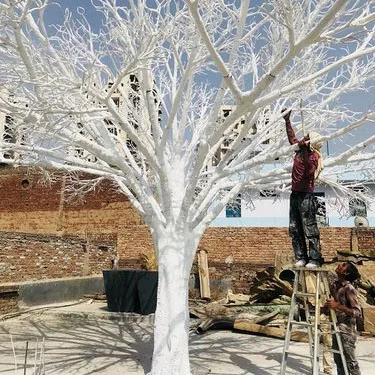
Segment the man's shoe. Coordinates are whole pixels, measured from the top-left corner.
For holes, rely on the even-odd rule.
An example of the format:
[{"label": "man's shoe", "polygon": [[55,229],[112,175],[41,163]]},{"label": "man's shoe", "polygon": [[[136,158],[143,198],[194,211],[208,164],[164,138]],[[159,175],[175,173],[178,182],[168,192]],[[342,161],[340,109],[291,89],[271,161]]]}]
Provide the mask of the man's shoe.
[{"label": "man's shoe", "polygon": [[318,263],[313,261],[309,261],[309,262],[306,266],[306,268],[311,269],[315,269],[319,268],[319,264]]},{"label": "man's shoe", "polygon": [[298,260],[294,265],[294,267],[301,268],[299,267],[304,267],[306,265],[306,261],[302,259],[300,260]]}]

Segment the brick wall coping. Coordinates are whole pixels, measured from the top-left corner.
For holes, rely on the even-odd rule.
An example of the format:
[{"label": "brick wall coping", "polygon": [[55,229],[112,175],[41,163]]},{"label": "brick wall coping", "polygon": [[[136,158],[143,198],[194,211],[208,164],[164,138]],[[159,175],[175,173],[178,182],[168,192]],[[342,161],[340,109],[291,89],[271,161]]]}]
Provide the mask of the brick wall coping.
[{"label": "brick wall coping", "polygon": [[100,274],[94,274],[86,276],[77,276],[58,278],[50,278],[46,279],[30,280],[22,281],[15,283],[11,282],[5,283],[0,283],[0,293],[6,291],[18,291],[20,286],[24,285],[33,284],[48,283],[55,282],[59,282],[71,280],[83,280],[95,278],[102,277],[102,276],[101,272]]},{"label": "brick wall coping", "polygon": [[80,243],[85,240],[82,236],[76,235],[78,236],[70,235],[60,235],[43,233],[39,234],[30,233],[22,232],[16,232],[0,231],[0,235],[1,233],[7,239],[18,239],[22,240],[22,237],[25,237],[25,240],[32,239],[42,242],[58,241],[62,240],[66,242],[76,243]]},{"label": "brick wall coping", "polygon": [[0,294],[12,293],[20,291],[19,290],[19,283],[1,283],[0,286]]},{"label": "brick wall coping", "polygon": [[42,279],[25,281],[21,281],[17,284],[20,286],[22,285],[35,284],[47,283],[60,282],[72,280],[82,280],[91,279],[95,278],[102,277],[102,276],[101,272],[100,274],[93,274],[86,276],[75,276],[58,278],[54,278]]}]

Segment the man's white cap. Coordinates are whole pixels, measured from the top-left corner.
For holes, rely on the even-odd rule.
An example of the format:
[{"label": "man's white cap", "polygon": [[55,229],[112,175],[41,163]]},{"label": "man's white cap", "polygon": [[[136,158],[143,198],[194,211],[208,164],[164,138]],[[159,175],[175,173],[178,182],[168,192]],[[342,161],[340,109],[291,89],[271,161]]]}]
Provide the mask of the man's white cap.
[{"label": "man's white cap", "polygon": [[319,133],[312,131],[313,132],[309,132],[309,139],[312,140],[313,140],[313,142],[310,143],[313,148],[319,150],[320,150],[323,144],[323,141],[314,141],[314,140],[318,138],[321,138],[321,135]]}]

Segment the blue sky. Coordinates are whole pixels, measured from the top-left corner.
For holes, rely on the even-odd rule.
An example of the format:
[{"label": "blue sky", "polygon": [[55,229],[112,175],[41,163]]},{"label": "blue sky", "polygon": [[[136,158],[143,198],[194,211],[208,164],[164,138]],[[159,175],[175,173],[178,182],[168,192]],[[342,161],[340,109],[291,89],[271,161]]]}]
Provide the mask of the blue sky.
[{"label": "blue sky", "polygon": [[[64,10],[67,6],[73,13],[73,15],[77,13],[77,8],[80,7],[85,9],[85,14],[87,18],[93,26],[93,30],[97,30],[100,26],[101,23],[98,15],[93,8],[90,0],[59,0],[58,2],[61,6],[53,5],[49,6],[46,14],[48,26],[63,21]],[[341,98],[341,100],[349,105],[354,111],[363,111],[374,110],[375,98],[375,81],[368,94],[362,92],[355,94],[351,93]],[[363,140],[375,133],[375,124],[369,123],[363,127],[360,131],[355,133],[355,135],[348,135],[343,138],[342,143],[337,141],[330,144],[329,147],[330,153],[334,154],[343,148],[343,144],[349,145],[353,145],[359,141],[357,140]]]}]

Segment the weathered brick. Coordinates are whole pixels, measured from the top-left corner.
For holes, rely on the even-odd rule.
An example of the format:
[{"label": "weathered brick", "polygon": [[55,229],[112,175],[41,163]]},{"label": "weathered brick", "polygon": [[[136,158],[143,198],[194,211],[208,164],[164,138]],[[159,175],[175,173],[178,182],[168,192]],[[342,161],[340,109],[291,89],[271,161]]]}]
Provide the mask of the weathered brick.
[{"label": "weathered brick", "polygon": [[[9,168],[0,170],[0,188],[4,193],[0,202],[0,276],[3,281],[13,281],[100,273],[102,269],[111,267],[111,258],[117,253],[120,258],[120,266],[128,268],[140,268],[140,254],[152,251],[153,244],[150,232],[124,195],[120,194],[110,183],[103,183],[97,191],[89,193],[83,200],[72,202],[64,200],[62,178],[49,185],[40,184],[37,176],[22,168]],[[203,237],[200,246],[208,251],[209,265],[216,269],[215,274],[227,277],[232,273],[235,279],[239,279],[241,274],[274,264],[277,253],[291,254],[291,244],[287,228],[228,228],[208,228]],[[323,256],[329,260],[336,256],[337,250],[351,250],[351,237],[354,233],[352,228],[322,228],[321,233]],[[358,228],[354,230],[358,238],[358,249],[367,251],[374,250],[375,228]],[[233,263],[229,268],[225,261],[230,255],[233,259]],[[241,276],[241,283],[249,277]]]}]

